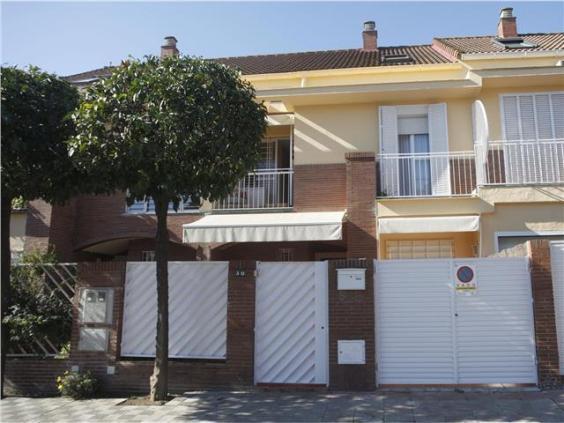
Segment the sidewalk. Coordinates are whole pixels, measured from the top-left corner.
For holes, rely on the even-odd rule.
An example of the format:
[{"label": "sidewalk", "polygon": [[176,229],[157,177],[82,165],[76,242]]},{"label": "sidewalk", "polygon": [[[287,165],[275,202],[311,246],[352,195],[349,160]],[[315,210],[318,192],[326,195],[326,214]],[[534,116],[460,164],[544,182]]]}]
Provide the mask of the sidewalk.
[{"label": "sidewalk", "polygon": [[275,392],[218,392],[214,391],[189,393],[178,397],[163,406],[117,406],[123,399],[100,399],[77,401],[64,398],[35,398],[13,397],[0,401],[1,422],[69,422],[92,421],[104,422],[117,421],[131,422],[202,421],[347,421],[426,422],[451,421],[515,421],[564,422],[564,390],[541,392],[506,392],[476,393],[430,392],[403,393],[395,392],[349,393]]}]

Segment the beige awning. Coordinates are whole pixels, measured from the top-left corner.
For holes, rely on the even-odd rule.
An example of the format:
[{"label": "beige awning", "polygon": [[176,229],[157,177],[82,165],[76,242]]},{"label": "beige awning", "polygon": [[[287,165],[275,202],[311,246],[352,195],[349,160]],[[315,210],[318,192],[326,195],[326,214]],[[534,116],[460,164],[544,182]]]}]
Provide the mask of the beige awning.
[{"label": "beige awning", "polygon": [[269,242],[292,241],[333,241],[342,239],[342,223],[345,212],[316,212],[282,213],[222,214],[208,215],[197,221],[183,225],[183,243],[217,243],[240,242]]},{"label": "beige awning", "polygon": [[471,215],[465,216],[416,217],[404,218],[378,218],[378,230],[380,234],[405,233],[419,233],[464,232],[473,232],[479,230],[479,216]]}]

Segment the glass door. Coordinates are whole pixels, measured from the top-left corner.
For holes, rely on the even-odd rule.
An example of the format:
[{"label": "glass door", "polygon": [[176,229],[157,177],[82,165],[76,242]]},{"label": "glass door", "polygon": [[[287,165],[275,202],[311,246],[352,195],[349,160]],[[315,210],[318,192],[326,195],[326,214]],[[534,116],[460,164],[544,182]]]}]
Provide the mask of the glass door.
[{"label": "glass door", "polygon": [[399,150],[400,154],[399,163],[400,185],[400,194],[403,196],[412,196],[431,195],[432,190],[430,166],[431,166],[429,154],[430,150],[428,134],[414,134],[410,135],[399,135]]}]

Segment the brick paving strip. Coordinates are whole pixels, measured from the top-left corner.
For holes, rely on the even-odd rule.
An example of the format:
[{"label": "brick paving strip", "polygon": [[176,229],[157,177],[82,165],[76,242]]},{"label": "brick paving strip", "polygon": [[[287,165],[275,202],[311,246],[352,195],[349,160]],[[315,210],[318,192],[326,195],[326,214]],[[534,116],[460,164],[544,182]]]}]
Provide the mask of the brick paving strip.
[{"label": "brick paving strip", "polygon": [[85,421],[108,422],[231,421],[236,422],[259,421],[288,422],[309,421],[386,422],[493,421],[519,421],[564,422],[564,389],[555,391],[477,392],[460,393],[452,392],[387,392],[353,393],[271,392],[252,391],[238,392],[209,391],[186,393],[161,406],[117,405],[125,400],[117,398],[76,401],[65,398],[42,398],[10,397],[0,401],[0,418],[2,422],[80,422]]}]

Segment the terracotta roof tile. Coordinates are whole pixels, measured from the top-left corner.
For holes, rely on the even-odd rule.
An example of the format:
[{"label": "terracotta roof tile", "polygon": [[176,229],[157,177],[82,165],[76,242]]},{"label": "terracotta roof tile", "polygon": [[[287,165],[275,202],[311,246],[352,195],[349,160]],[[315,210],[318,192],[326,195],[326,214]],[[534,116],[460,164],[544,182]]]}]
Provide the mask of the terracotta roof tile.
[{"label": "terracotta roof tile", "polygon": [[564,33],[537,33],[535,34],[519,34],[519,37],[525,41],[536,45],[536,47],[526,48],[514,48],[508,49],[501,45],[495,42],[495,36],[458,37],[446,38],[437,38],[436,40],[448,47],[455,50],[461,54],[495,53],[510,52],[539,51],[548,51],[564,49]]},{"label": "terracotta roof tile", "polygon": [[[211,59],[221,63],[241,69],[243,74],[264,74],[319,70],[398,65],[446,63],[450,61],[439,54],[428,45],[420,46],[382,47],[375,51],[367,51],[360,49],[338,50],[281,54],[234,57]],[[391,61],[385,60],[389,56],[397,56]],[[402,60],[402,55],[407,57]]]},{"label": "terracotta roof tile", "polygon": [[[360,49],[335,50],[232,57],[209,59],[240,69],[242,73],[247,75],[307,71],[331,69],[340,69],[370,67],[450,63],[462,54],[493,53],[532,51],[547,51],[564,49],[564,33],[520,34],[524,41],[537,45],[531,48],[514,48],[508,49],[494,42],[495,36],[451,37],[433,39],[433,45],[423,45],[388,47],[380,47],[374,51],[367,51]],[[85,85],[96,79],[107,76],[111,73],[112,67],[105,67],[99,69],[68,76],[65,79],[78,85]]]}]

